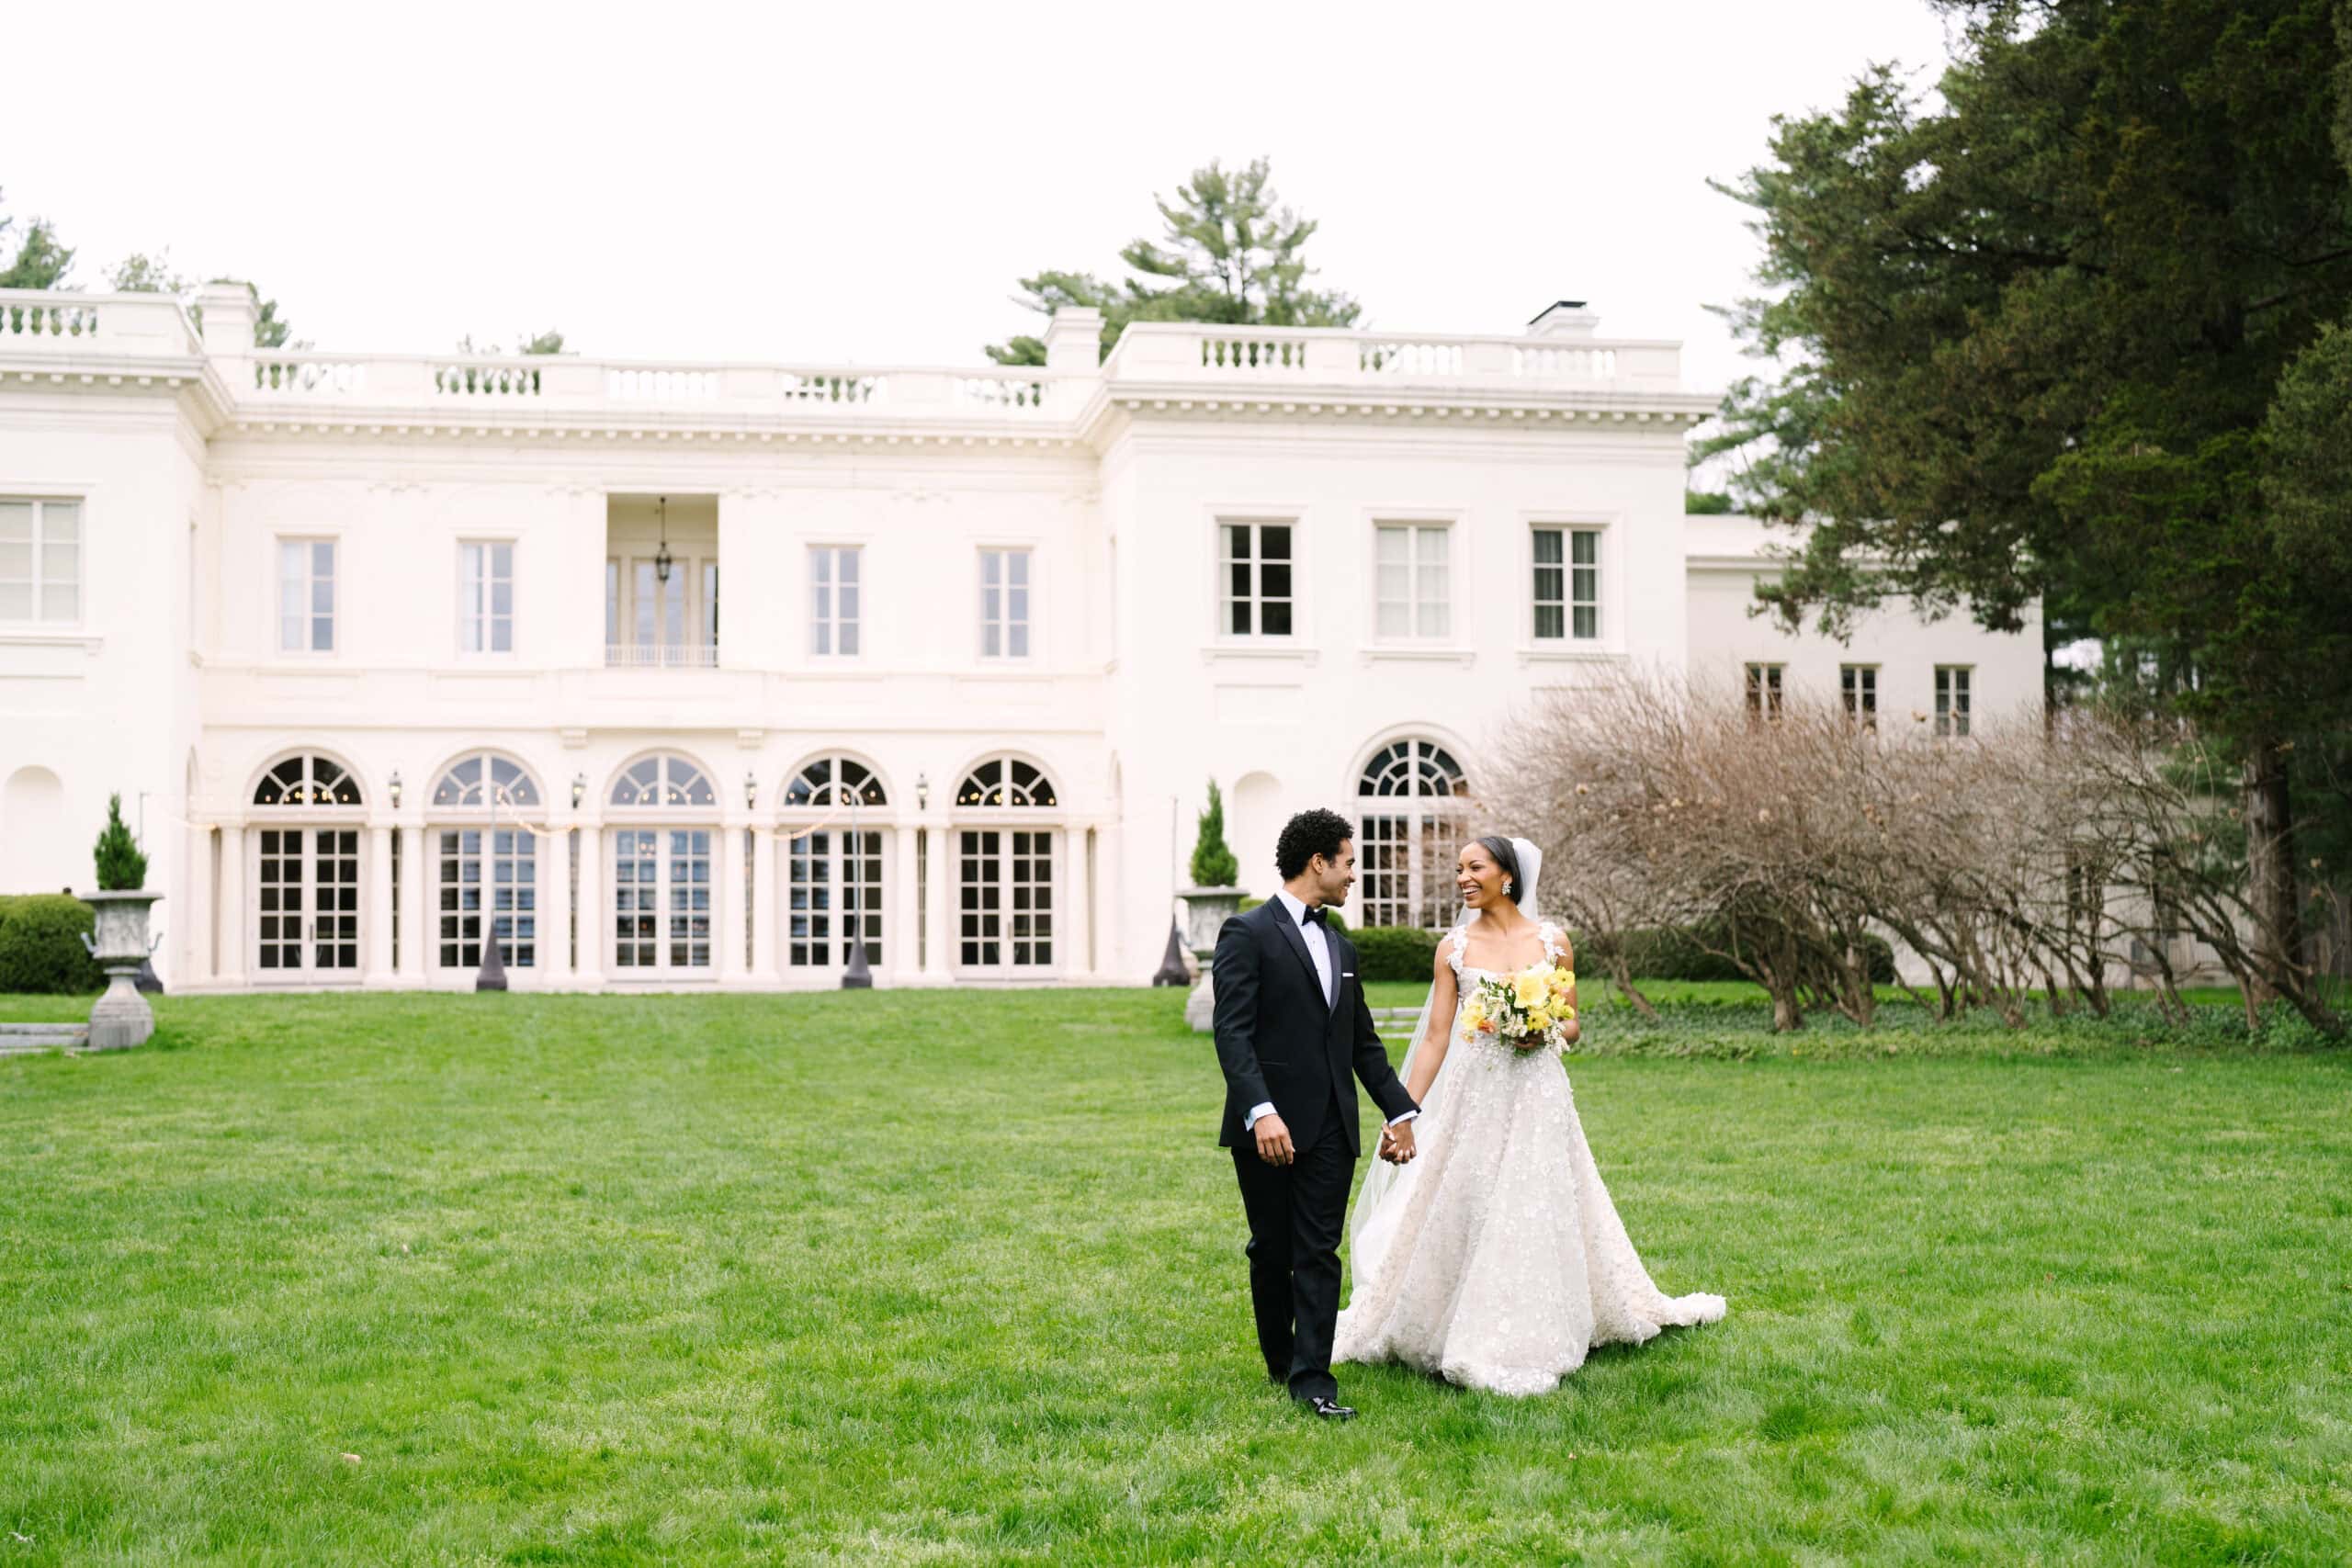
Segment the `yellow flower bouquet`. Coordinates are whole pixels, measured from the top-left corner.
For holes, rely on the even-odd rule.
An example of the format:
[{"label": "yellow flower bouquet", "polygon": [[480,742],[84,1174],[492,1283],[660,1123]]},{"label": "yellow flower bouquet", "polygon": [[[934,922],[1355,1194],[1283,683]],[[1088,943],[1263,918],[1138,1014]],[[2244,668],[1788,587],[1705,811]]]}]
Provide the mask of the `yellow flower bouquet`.
[{"label": "yellow flower bouquet", "polygon": [[1564,1053],[1572,1048],[1566,1025],[1577,1016],[1573,1001],[1575,976],[1572,971],[1546,961],[1511,975],[1490,976],[1480,981],[1463,1010],[1463,1038],[1466,1043],[1493,1042],[1521,1051],[1547,1049]]}]

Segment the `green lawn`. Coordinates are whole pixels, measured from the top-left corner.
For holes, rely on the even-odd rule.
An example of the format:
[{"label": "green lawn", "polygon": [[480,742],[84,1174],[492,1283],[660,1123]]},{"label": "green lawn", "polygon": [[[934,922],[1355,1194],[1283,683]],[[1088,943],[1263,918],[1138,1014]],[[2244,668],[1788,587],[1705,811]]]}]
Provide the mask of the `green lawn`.
[{"label": "green lawn", "polygon": [[[166,998],[157,1043],[121,1056],[0,1061],[0,1562],[2344,1562],[2352,1536],[2352,1055],[2125,1046],[2059,1055],[1597,1055],[1573,1064],[1584,1121],[1635,1239],[1665,1289],[1726,1293],[1726,1323],[1598,1355],[1558,1395],[1524,1403],[1462,1393],[1396,1370],[1341,1369],[1363,1420],[1335,1430],[1298,1418],[1254,1364],[1230,1165],[1212,1143],[1219,1083],[1170,992],[826,995],[819,998]],[[60,1005],[0,998],[0,1018],[62,1014]]]}]

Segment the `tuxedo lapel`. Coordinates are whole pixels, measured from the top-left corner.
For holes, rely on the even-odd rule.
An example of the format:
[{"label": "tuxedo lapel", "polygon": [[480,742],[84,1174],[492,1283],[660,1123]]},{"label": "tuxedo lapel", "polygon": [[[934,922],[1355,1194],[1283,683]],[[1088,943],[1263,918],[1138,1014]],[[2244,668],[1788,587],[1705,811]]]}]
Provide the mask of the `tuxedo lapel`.
[{"label": "tuxedo lapel", "polygon": [[[1326,994],[1297,922],[1291,918],[1287,908],[1277,898],[1269,901],[1264,907],[1271,911],[1271,917],[1301,965],[1310,988],[1325,1004],[1328,1012],[1330,1008],[1329,998]],[[1327,932],[1327,954],[1329,950]]]}]

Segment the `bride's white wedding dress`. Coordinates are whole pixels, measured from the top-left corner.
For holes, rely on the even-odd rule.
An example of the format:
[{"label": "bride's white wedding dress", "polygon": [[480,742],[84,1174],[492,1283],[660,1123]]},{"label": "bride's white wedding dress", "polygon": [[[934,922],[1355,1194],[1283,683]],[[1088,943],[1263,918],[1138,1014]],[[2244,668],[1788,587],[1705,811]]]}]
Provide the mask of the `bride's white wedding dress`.
[{"label": "bride's white wedding dress", "polygon": [[[1448,1050],[1415,1128],[1416,1157],[1382,1182],[1366,1181],[1372,1207],[1359,1213],[1351,1253],[1355,1278],[1351,1303],[1338,1317],[1333,1359],[1343,1363],[1396,1360],[1461,1385],[1517,1396],[1550,1392],[1600,1344],[1645,1342],[1665,1327],[1717,1321],[1726,1313],[1723,1296],[1701,1293],[1668,1298],[1656,1287],[1626,1235],[1585,1138],[1560,1057],[1547,1049],[1524,1052],[1486,1038],[1462,1039],[1461,1007],[1490,972],[1464,965],[1466,925],[1444,939],[1459,992]],[[1540,926],[1546,954],[1556,961],[1565,952],[1558,930],[1547,921]]]}]

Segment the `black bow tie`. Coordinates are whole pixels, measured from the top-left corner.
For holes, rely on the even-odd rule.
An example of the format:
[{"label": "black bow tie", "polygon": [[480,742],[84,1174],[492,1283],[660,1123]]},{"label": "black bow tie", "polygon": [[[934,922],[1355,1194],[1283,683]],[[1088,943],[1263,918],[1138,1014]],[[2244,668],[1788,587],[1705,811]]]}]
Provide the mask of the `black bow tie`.
[{"label": "black bow tie", "polygon": [[1328,927],[1328,909],[1319,906],[1304,909],[1303,919],[1304,923]]}]

